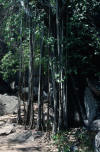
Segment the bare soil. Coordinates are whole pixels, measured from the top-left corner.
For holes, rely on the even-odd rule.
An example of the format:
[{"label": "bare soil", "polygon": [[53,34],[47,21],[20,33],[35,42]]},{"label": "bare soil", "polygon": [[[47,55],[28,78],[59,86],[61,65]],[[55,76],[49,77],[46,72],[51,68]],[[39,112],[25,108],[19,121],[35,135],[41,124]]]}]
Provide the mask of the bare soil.
[{"label": "bare soil", "polygon": [[[42,132],[34,130],[26,130],[25,131],[24,126],[20,125],[18,125],[14,123],[13,125],[14,127],[14,132],[12,132],[7,135],[6,134],[0,135],[0,152],[57,152],[57,150],[52,140],[49,140],[49,136],[47,132]],[[3,130],[5,125],[12,123],[11,123],[13,119],[16,119],[16,116],[14,115],[8,114],[10,115],[5,115],[0,117],[0,129],[2,129]]]},{"label": "bare soil", "polygon": [[[57,149],[53,142],[50,138],[50,136],[48,132],[42,132],[34,130],[25,130],[24,126],[22,125],[17,125],[16,121],[17,117],[16,111],[17,109],[17,98],[13,96],[4,95],[0,95],[0,109],[2,112],[1,111],[0,122],[0,133],[1,131],[0,138],[0,152],[57,152]],[[37,106],[35,106],[35,110],[37,110]],[[9,126],[11,127],[8,127]],[[11,129],[13,130],[10,130]]]}]

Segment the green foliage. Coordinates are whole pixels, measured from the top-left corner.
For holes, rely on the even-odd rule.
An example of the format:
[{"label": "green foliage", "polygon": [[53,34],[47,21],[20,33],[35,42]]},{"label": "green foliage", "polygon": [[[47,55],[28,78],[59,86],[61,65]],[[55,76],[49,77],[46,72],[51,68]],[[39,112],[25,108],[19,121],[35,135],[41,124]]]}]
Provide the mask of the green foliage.
[{"label": "green foliage", "polygon": [[80,128],[76,128],[74,129],[75,128],[71,129],[65,132],[61,132],[53,136],[52,135],[52,140],[53,138],[54,142],[58,148],[58,151],[61,152],[70,152],[70,148],[74,146],[76,143],[77,145],[78,150],[74,151],[76,152],[93,152],[93,147],[91,138],[93,138],[92,135],[90,135],[88,131],[84,129]]},{"label": "green foliage", "polygon": [[63,133],[59,133],[57,134],[53,136],[52,135],[52,139],[53,139],[55,144],[56,144],[58,148],[58,152],[62,152],[60,151],[66,152],[70,152],[70,146],[66,144],[66,138],[67,137],[63,136]]},{"label": "green foliage", "polygon": [[[52,69],[52,65],[55,64],[55,71],[54,79],[59,83],[65,80],[67,76],[72,74],[77,75],[81,73],[82,75],[87,76],[90,72],[93,73],[98,76],[100,72],[96,69],[96,65],[93,64],[92,61],[95,55],[99,55],[100,53],[100,46],[99,31],[97,31],[94,20],[95,15],[99,10],[100,12],[100,3],[96,0],[91,0],[91,2],[88,0],[79,0],[81,1],[76,0],[72,2],[67,3],[63,2],[66,5],[64,6],[68,5],[68,21],[66,24],[66,30],[67,36],[62,39],[60,39],[60,43],[61,47],[63,45],[64,52],[62,55],[62,60],[58,61],[58,60],[55,56],[51,58],[48,54],[48,47],[50,50],[50,54],[55,54],[56,50],[55,50],[54,46],[56,43],[56,36],[54,36],[51,31],[48,38],[48,27],[47,22],[45,25],[44,22],[48,21],[48,15],[49,15],[45,9],[40,6],[40,8],[38,11],[37,4],[39,2],[34,0],[29,2],[29,7],[34,25],[33,26],[35,35],[36,43],[37,43],[35,49],[35,57],[34,61],[36,66],[42,63],[44,67],[44,73],[46,73],[48,68],[48,63],[50,64],[49,68]],[[14,50],[19,51],[20,47],[20,41],[22,37],[22,47],[24,51],[24,62],[25,68],[28,68],[29,56],[29,20],[24,8],[21,6],[19,1],[11,1],[13,0],[6,1],[0,0],[0,5],[2,6],[3,14],[2,12],[3,15],[1,19],[2,24],[0,26],[1,35],[3,35],[3,38],[9,47],[9,48],[13,48]],[[44,56],[40,62],[40,45],[41,33],[44,28],[44,33],[43,40],[45,44],[45,58]],[[51,12],[51,16],[55,17],[56,9],[56,2],[53,0],[51,0],[44,5],[46,6],[50,5]],[[3,68],[8,65],[5,64],[7,57],[4,59],[2,59],[2,63],[1,68],[3,74],[4,72]],[[61,81],[60,77],[60,72],[58,72],[61,67],[64,72],[65,70],[65,75]],[[22,18],[22,35],[20,34],[21,20]],[[67,61],[68,65],[67,70],[65,65],[66,61],[66,59]],[[67,50],[67,60],[66,57],[65,55]],[[38,12],[35,12],[37,8]],[[16,58],[16,62],[20,62],[17,60]],[[16,57],[16,52],[15,54],[15,59]],[[7,76],[7,70],[6,72],[5,76],[6,74]],[[26,2],[25,5],[26,7]]]},{"label": "green foliage", "polygon": [[[96,65],[93,64],[92,61],[95,55],[95,54],[99,54],[100,50],[100,44],[99,33],[95,27],[93,18],[93,14],[95,14],[95,10],[96,8],[100,8],[100,2],[92,0],[90,4],[90,1],[82,0],[84,1],[79,1],[75,0],[74,4],[72,3],[69,8],[69,10],[72,9],[73,11],[69,18],[69,21],[66,28],[67,29],[68,37],[64,39],[64,44],[66,47],[68,54],[68,67],[67,72],[69,75],[73,73],[74,74],[76,75],[81,73],[83,75],[88,76],[88,73],[90,73],[90,71],[95,74],[99,72],[94,69],[96,69]],[[92,13],[91,11],[92,9]]]},{"label": "green foliage", "polygon": [[[55,43],[56,43],[56,38],[50,34],[49,38],[48,35],[48,30],[44,23],[45,20],[48,20],[48,15],[45,9],[40,9],[39,12],[35,13],[35,10],[37,1],[30,1],[29,4],[30,10],[33,17],[33,21],[35,28],[35,37],[37,43],[38,41],[38,44],[35,49],[35,65],[40,65],[38,64],[42,63],[44,67],[44,73],[48,72],[47,71],[49,61],[49,68],[52,69],[52,64],[56,64],[54,65],[59,69],[62,67],[66,74],[62,81],[60,78],[60,73],[56,71],[55,78],[58,83],[63,82],[67,75],[74,74],[76,75],[81,73],[81,74],[86,76],[91,71],[97,75],[98,75],[99,71],[95,71],[96,67],[91,61],[95,54],[99,54],[100,50],[100,41],[98,37],[99,33],[96,29],[95,26],[94,20],[93,18],[96,10],[99,10],[100,2],[93,0],[89,1],[83,0],[80,1],[76,0],[72,3],[70,2],[68,5],[68,21],[66,25],[66,31],[68,36],[63,38],[64,39],[59,41],[61,46],[63,43],[64,49],[64,53],[62,59],[62,61],[58,61],[54,56],[52,59],[47,55],[48,51],[45,51],[45,56],[40,62],[40,48],[39,43],[41,36],[41,32],[44,28],[44,33],[43,40],[44,38],[45,48],[48,50],[48,47],[50,47],[50,52],[55,53],[55,50],[51,48],[53,48]],[[5,41],[9,47],[10,48],[14,48],[15,51],[17,46],[17,52],[20,48],[20,40],[22,36],[22,42],[24,53],[24,60],[25,68],[29,67],[28,66],[29,56],[29,29],[28,22],[24,8],[19,5],[21,4],[17,1],[5,1],[1,0],[0,3],[2,5],[4,13],[3,12],[3,16],[2,20],[4,17],[3,23],[0,27],[1,31],[1,35],[3,35]],[[52,15],[55,16],[56,8],[56,4],[54,0],[50,0],[50,3],[45,4],[50,5],[51,9]],[[68,52],[67,56],[68,67],[66,71],[65,63],[66,61],[65,54],[66,50]],[[22,35],[20,35],[21,18],[22,16]],[[5,62],[4,58],[2,61],[2,65],[4,66],[3,62]],[[57,71],[57,69],[54,70]],[[85,69],[84,71],[82,70]]]},{"label": "green foliage", "polygon": [[9,51],[6,55],[5,53],[5,56],[2,58],[0,67],[1,71],[0,72],[3,76],[3,77],[6,81],[8,78],[12,78],[16,73],[18,70],[18,57],[16,53],[16,56],[13,52]]}]

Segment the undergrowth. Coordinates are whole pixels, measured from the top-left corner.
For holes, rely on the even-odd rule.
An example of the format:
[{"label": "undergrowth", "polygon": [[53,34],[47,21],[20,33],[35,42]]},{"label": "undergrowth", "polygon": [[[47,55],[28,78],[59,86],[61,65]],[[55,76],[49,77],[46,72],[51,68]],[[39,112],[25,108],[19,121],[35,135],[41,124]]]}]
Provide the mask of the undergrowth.
[{"label": "undergrowth", "polygon": [[54,145],[55,143],[58,148],[58,152],[93,152],[93,135],[85,129],[81,128],[73,128],[75,129],[71,129],[65,132],[61,132],[57,134],[52,137],[54,141]]}]

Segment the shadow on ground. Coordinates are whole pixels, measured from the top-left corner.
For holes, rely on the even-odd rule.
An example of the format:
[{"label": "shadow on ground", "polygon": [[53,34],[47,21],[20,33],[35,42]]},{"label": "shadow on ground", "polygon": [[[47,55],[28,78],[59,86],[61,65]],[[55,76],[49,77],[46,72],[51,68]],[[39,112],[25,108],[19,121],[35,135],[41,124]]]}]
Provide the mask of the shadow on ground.
[{"label": "shadow on ground", "polygon": [[43,138],[41,137],[45,134],[44,133],[37,131],[38,132],[33,132],[30,130],[26,131],[24,131],[23,133],[23,131],[19,133],[15,133],[9,136],[9,138],[8,142],[11,144],[16,143],[16,144],[19,143],[27,143],[32,142],[41,138]]},{"label": "shadow on ground", "polygon": [[23,148],[17,148],[17,150],[22,150],[20,151],[24,152],[37,151],[41,151],[41,147],[27,147]]}]

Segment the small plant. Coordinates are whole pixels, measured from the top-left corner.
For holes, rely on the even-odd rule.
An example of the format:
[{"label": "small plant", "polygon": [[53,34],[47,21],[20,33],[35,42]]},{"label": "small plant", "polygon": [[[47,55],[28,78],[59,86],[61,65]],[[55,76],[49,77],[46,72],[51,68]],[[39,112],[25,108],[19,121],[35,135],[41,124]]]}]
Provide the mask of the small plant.
[{"label": "small plant", "polygon": [[52,137],[54,141],[54,142],[57,146],[58,148],[58,152],[70,152],[70,147],[67,143],[67,141],[66,143],[67,139],[63,132],[61,133],[59,133],[53,136]]},{"label": "small plant", "polygon": [[52,137],[58,149],[58,152],[71,152],[74,146],[74,152],[93,152],[93,148],[89,133],[88,132],[86,129],[80,128],[74,128],[76,129],[72,129],[66,132],[61,132],[53,136]]}]

